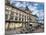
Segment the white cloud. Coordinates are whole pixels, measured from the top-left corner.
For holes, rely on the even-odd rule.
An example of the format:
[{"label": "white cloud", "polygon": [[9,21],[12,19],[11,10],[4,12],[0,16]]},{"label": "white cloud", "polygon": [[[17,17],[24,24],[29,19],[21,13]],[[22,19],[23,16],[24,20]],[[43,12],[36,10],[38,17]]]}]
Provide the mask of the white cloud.
[{"label": "white cloud", "polygon": [[27,7],[32,11],[36,10],[38,8],[31,5]]},{"label": "white cloud", "polygon": [[32,13],[33,15],[37,15],[38,16],[40,20],[45,19],[43,17],[44,15],[43,10],[40,10],[34,9]]},{"label": "white cloud", "polygon": [[43,10],[39,10],[39,20],[45,19],[44,18],[44,14]]},{"label": "white cloud", "polygon": [[33,10],[32,14],[35,15],[35,13],[38,17],[39,16],[38,12],[40,11],[38,10]]},{"label": "white cloud", "polygon": [[38,8],[35,6],[30,5],[28,8],[31,10],[33,15],[37,14],[35,15],[39,16],[38,12],[40,11],[36,9]]},{"label": "white cloud", "polygon": [[36,4],[35,2],[34,6],[38,6],[37,2]]},{"label": "white cloud", "polygon": [[38,10],[35,8],[32,13],[33,15],[37,15],[39,18],[40,19],[45,19],[43,18],[44,14],[43,10]]},{"label": "white cloud", "polygon": [[39,13],[37,13],[38,18],[39,17]]},{"label": "white cloud", "polygon": [[44,16],[44,14],[43,10],[39,10],[39,14],[41,15],[38,16]]},{"label": "white cloud", "polygon": [[14,5],[18,7],[20,6],[17,6],[21,3],[18,2]]}]

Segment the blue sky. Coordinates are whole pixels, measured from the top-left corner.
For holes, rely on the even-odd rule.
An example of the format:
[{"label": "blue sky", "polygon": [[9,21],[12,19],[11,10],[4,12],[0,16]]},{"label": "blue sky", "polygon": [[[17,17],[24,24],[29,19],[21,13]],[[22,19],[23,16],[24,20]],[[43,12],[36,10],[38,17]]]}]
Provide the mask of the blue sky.
[{"label": "blue sky", "polygon": [[17,0],[11,0],[10,2],[11,4],[14,3],[14,7],[15,6],[19,8],[21,7],[25,8],[26,6],[27,5],[29,9],[30,10],[31,10],[33,15],[37,15],[41,21],[42,18],[43,20],[44,12],[44,3],[43,3],[31,2],[30,3],[28,2],[19,3],[21,2],[14,2]]}]

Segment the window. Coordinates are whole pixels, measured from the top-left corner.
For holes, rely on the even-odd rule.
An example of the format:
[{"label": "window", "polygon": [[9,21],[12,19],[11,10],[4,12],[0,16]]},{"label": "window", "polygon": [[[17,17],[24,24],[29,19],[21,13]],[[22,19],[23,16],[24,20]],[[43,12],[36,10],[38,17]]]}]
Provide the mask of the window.
[{"label": "window", "polygon": [[27,20],[27,15],[26,17],[26,22]]},{"label": "window", "polygon": [[15,16],[15,20],[18,20],[18,18],[19,17]]},{"label": "window", "polygon": [[21,14],[19,14],[20,19],[21,18]]},{"label": "window", "polygon": [[13,20],[13,17],[15,16],[11,15],[10,18],[10,20]]},{"label": "window", "polygon": [[9,14],[9,11],[7,10],[6,9],[5,14]]},{"label": "window", "polygon": [[7,21],[8,17],[8,14],[5,14],[5,18]]},{"label": "window", "polygon": [[15,14],[18,15],[18,13]]},{"label": "window", "polygon": [[32,24],[31,24],[28,26],[32,26]]},{"label": "window", "polygon": [[19,18],[19,21],[21,21],[21,18]]},{"label": "window", "polygon": [[19,14],[19,21],[21,21],[21,14]]},{"label": "window", "polygon": [[5,18],[7,21],[9,13],[6,9],[5,14]]},{"label": "window", "polygon": [[24,21],[24,15],[22,15],[22,21]]},{"label": "window", "polygon": [[10,20],[13,20],[14,18],[14,12],[11,12],[10,16]]},{"label": "window", "polygon": [[25,22],[26,20],[26,15],[25,17]]},{"label": "window", "polygon": [[24,21],[24,18],[22,18],[22,21]]},{"label": "window", "polygon": [[14,12],[11,12],[11,15],[14,15]]},{"label": "window", "polygon": [[28,20],[28,15],[27,18]]}]

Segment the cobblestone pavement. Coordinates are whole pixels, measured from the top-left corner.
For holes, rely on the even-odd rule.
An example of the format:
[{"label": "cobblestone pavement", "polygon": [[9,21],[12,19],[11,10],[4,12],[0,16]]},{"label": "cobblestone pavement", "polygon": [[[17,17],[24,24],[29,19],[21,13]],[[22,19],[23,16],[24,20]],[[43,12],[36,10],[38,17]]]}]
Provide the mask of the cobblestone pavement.
[{"label": "cobblestone pavement", "polygon": [[36,29],[32,32],[37,33],[44,32],[44,29],[40,28]]},{"label": "cobblestone pavement", "polygon": [[26,30],[26,29],[25,27],[23,31],[23,28],[15,30],[12,30],[10,31],[11,30],[5,31],[5,35],[11,35],[20,34],[24,33],[23,34],[26,32],[27,33],[31,33],[32,30],[32,33],[40,33],[44,32],[44,28],[42,27],[36,27],[38,28],[34,28],[34,30],[28,29],[31,30],[30,32]]}]

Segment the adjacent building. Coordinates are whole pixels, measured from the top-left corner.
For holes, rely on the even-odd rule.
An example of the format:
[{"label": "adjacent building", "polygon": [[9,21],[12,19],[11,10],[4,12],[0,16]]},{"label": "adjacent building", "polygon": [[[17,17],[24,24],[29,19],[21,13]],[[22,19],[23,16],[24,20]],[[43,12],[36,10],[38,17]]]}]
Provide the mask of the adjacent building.
[{"label": "adjacent building", "polygon": [[33,23],[34,26],[34,23],[37,23],[36,18],[36,17],[31,14],[32,12],[28,10],[22,10],[16,7],[14,7],[10,5],[5,4],[5,28],[6,30],[10,30],[14,29],[14,30],[19,28],[19,29],[23,28],[22,29],[31,27]]}]

